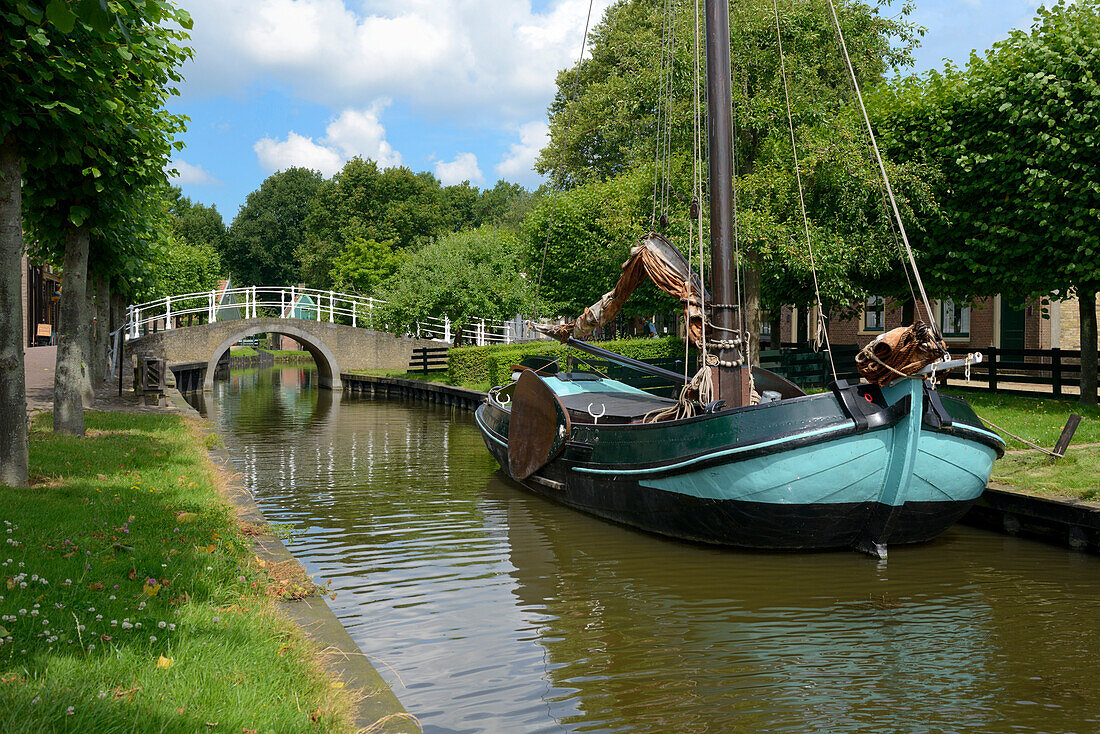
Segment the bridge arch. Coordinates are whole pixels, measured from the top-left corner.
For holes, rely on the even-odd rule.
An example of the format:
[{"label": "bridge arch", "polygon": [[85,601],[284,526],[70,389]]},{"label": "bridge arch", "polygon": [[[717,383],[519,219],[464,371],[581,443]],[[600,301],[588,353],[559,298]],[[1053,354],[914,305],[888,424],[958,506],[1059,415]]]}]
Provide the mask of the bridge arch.
[{"label": "bridge arch", "polygon": [[215,350],[207,365],[204,382],[204,390],[213,390],[215,369],[222,356],[235,344],[243,339],[263,333],[274,333],[290,337],[298,342],[311,354],[318,371],[318,383],[320,387],[338,390],[343,388],[340,378],[340,369],[335,356],[330,348],[318,337],[290,323],[279,322],[275,327],[269,323],[242,327],[221,343]]}]

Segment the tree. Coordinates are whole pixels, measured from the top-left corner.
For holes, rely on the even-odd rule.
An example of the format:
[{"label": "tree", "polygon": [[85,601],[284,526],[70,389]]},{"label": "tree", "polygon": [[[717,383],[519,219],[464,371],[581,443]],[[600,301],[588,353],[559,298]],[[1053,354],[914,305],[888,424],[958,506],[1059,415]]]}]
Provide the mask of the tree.
[{"label": "tree", "polygon": [[[659,6],[634,0],[613,5],[593,31],[590,59],[559,74],[557,94],[550,110],[550,141],[535,165],[563,188],[611,180],[643,164],[654,165],[658,119],[668,119],[669,160],[675,165],[691,164],[695,89],[692,7],[687,4],[667,19]],[[795,2],[779,8],[784,55],[808,218],[826,307],[840,307],[862,299],[867,284],[890,274],[899,257],[883,203],[878,175],[869,158],[866,140],[853,108],[854,95],[827,5]],[[775,17],[771,0],[736,3],[731,20],[735,133],[734,144],[738,170],[738,235],[750,289],[746,301],[756,301],[752,286],[759,274],[766,305],[812,303],[815,297],[795,177]],[[889,19],[863,2],[838,2],[838,10],[861,86],[868,89],[881,82],[887,70],[909,61],[915,31],[900,14]],[[692,195],[691,176],[659,181],[648,195],[668,198],[670,224],[686,232]],[[924,171],[916,163],[906,168],[890,165],[897,189],[917,201],[916,207],[932,206],[920,182]],[[673,28],[676,39],[670,95],[659,78],[661,29]],[[914,206],[903,196],[907,212]]]},{"label": "tree", "polygon": [[[549,318],[560,313],[578,315],[615,284],[632,247],[650,230],[652,167],[640,166],[613,178],[585,183],[544,201],[530,213],[523,226],[524,254],[523,266],[538,291],[538,315]],[[677,304],[670,297],[648,287],[640,288],[622,310],[626,316],[677,309]],[[674,221],[667,233],[675,242],[686,242],[686,229],[684,221]]]},{"label": "tree", "polygon": [[269,176],[256,191],[250,193],[231,226],[221,254],[237,285],[282,285],[296,282],[299,269],[295,261],[295,249],[305,241],[305,222],[323,180],[321,173],[298,167],[293,167]]},{"label": "tree", "polygon": [[350,290],[361,295],[372,295],[386,287],[403,262],[405,255],[402,251],[395,251],[392,243],[357,238],[348,242],[333,263],[331,272],[335,287],[341,290]]},{"label": "tree", "polygon": [[944,294],[960,299],[997,293],[1021,299],[1045,296],[1059,299],[1075,291],[1080,307],[1082,362],[1081,402],[1096,403],[1096,296],[1100,283],[1100,137],[1096,132],[1100,125],[1100,0],[1081,0],[1040,8],[1031,31],[1015,31],[983,56],[973,54],[965,70],[948,65],[943,71],[900,81],[875,97],[873,106],[885,146],[898,158],[929,164],[940,172],[934,191],[941,207],[915,242],[923,252],[924,267]]},{"label": "tree", "polygon": [[405,261],[379,296],[388,302],[381,315],[392,324],[408,326],[426,318],[448,316],[456,333],[474,317],[505,319],[530,308],[533,286],[520,272],[520,243],[512,232],[489,227],[446,235],[417,249]]},{"label": "tree", "polygon": [[224,276],[222,263],[217,251],[212,245],[207,243],[193,244],[183,239],[171,238],[166,245],[158,247],[151,262],[152,267],[150,292],[160,297],[202,292],[216,289],[219,280]]},{"label": "tree", "polygon": [[169,194],[168,214],[172,217],[172,233],[176,238],[184,240],[192,245],[209,245],[219,251],[224,250],[227,231],[221,214],[217,211],[216,206],[207,206],[199,202],[192,202],[190,198],[183,195],[179,187],[171,186]]},{"label": "tree", "polygon": [[[0,94],[5,100],[0,127],[8,158],[25,164],[23,199],[24,220],[39,246],[57,259],[63,246],[66,263],[62,310],[66,316],[59,338],[54,407],[54,430],[83,434],[80,382],[89,362],[87,331],[91,320],[85,295],[89,250],[93,237],[115,255],[132,252],[123,235],[146,225],[137,223],[146,211],[138,202],[147,187],[161,183],[173,137],[182,127],[182,118],[164,112],[164,103],[180,78],[175,68],[191,53],[181,45],[191,19],[167,0],[141,2],[69,3],[53,0],[6,5],[0,15],[4,48]],[[2,244],[5,255],[22,247],[9,240]]]}]

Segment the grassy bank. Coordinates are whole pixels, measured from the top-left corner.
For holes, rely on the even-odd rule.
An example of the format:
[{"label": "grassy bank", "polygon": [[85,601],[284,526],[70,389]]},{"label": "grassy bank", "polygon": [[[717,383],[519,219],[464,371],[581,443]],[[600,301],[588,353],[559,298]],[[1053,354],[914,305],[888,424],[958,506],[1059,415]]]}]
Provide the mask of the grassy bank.
[{"label": "grassy bank", "polygon": [[81,440],[46,432],[49,416],[41,416],[31,436],[32,489],[0,488],[0,637],[0,731],[150,732],[154,731],[305,732],[351,730],[350,699],[324,670],[314,649],[295,626],[275,613],[275,597],[301,591],[271,577],[249,550],[248,534],[256,530],[240,526],[217,490],[218,479],[195,432],[180,416],[86,413],[89,435]]}]

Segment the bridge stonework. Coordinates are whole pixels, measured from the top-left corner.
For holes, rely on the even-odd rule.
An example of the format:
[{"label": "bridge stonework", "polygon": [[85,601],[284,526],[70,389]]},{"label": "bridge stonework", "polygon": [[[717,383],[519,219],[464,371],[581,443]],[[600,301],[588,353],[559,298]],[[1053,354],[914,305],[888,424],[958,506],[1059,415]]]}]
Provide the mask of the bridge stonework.
[{"label": "bridge stonework", "polygon": [[440,342],[396,336],[392,334],[337,324],[296,319],[264,318],[248,318],[170,329],[132,339],[126,345],[126,358],[156,357],[165,360],[169,366],[201,362],[207,363],[203,389],[212,390],[215,366],[232,345],[247,337],[268,333],[285,335],[299,342],[312,356],[317,365],[320,387],[342,389],[340,371],[367,369],[407,369],[414,349],[425,346],[440,346]]}]

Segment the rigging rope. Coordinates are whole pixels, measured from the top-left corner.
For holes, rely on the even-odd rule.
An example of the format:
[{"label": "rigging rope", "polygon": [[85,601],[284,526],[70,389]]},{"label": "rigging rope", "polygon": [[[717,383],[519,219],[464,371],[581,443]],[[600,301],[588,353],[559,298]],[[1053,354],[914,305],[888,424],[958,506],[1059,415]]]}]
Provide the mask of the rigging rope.
[{"label": "rigging rope", "polygon": [[893,190],[862,96],[836,10],[834,0],[827,0],[845,59],[846,63],[877,162],[904,245],[927,315],[932,328],[939,338],[943,337],[932,309],[904,226]]},{"label": "rigging rope", "polygon": [[[781,64],[781,75],[785,97],[796,179],[799,196],[800,208],[811,266],[818,312],[818,330],[820,335],[825,317],[822,305],[814,255],[803,192],[799,166],[798,155],[786,72],[778,5],[778,0],[773,0],[773,8],[776,24],[778,47]],[[834,381],[838,380],[834,359],[829,340],[827,327],[824,331],[825,344]]]},{"label": "rigging rope", "polygon": [[[585,25],[580,52],[575,68],[574,80],[564,134],[567,134],[572,125],[573,114],[579,88],[580,68],[587,45],[594,0],[589,0],[588,10]],[[547,252],[553,226],[558,189],[555,185],[551,191],[550,213],[548,219],[548,224],[537,282],[533,308],[532,321],[538,322],[539,297],[545,266]]]}]

